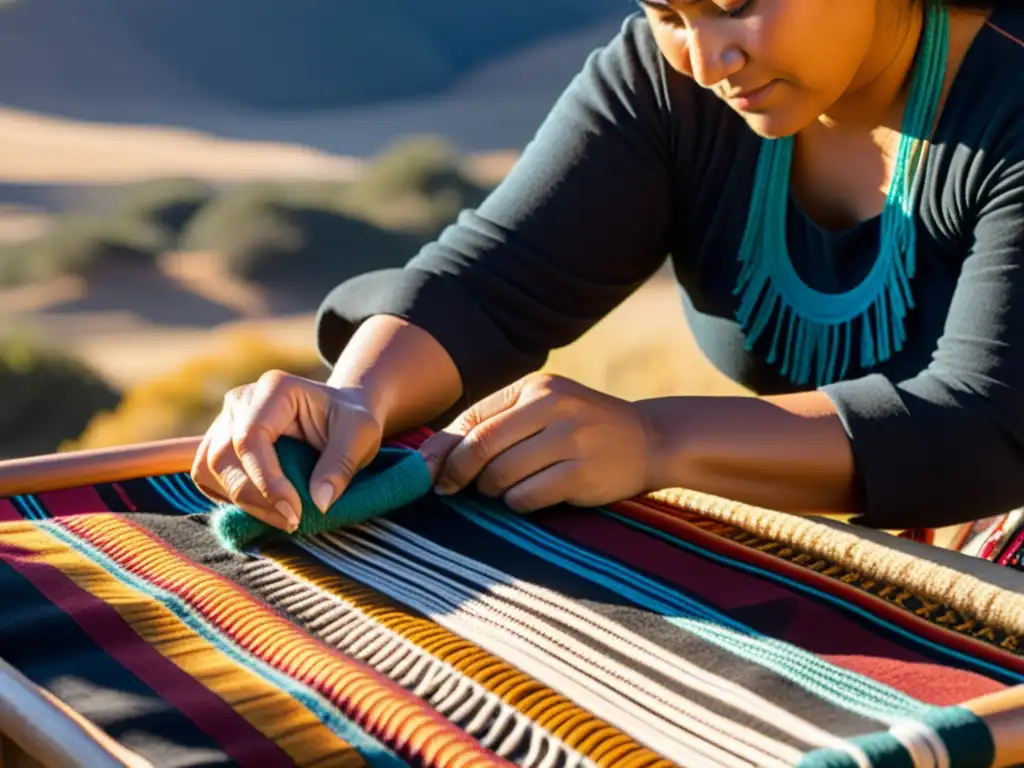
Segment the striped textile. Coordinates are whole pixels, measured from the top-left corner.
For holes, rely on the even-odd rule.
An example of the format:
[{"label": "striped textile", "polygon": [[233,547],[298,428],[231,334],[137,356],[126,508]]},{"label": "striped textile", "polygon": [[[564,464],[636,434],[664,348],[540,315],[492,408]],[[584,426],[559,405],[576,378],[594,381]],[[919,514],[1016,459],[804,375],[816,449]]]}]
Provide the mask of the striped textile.
[{"label": "striped textile", "polygon": [[184,475],[167,475],[0,500],[0,585],[6,600],[0,615],[0,656],[154,765],[451,766],[819,766],[990,765],[996,744],[987,726],[961,705],[1024,683],[1024,656],[1017,635],[846,568],[659,501],[629,502],[606,509],[556,509],[523,518],[475,495],[423,499],[383,519],[337,533],[269,545],[257,553],[235,555],[219,549],[205,522],[211,506]]}]

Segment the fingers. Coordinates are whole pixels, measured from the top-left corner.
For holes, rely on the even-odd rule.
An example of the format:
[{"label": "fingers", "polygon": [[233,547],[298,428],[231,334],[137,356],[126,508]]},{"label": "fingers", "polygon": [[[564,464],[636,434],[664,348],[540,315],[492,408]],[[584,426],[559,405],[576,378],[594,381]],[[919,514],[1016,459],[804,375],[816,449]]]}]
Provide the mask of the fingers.
[{"label": "fingers", "polygon": [[576,496],[579,475],[577,461],[561,461],[548,467],[517,484],[505,493],[504,502],[510,509],[521,514],[533,512],[571,500]]},{"label": "fingers", "polygon": [[223,408],[204,437],[196,454],[191,473],[194,483],[205,495],[218,502],[238,505],[254,517],[283,530],[294,530],[298,525],[301,506],[296,491],[284,477],[273,447],[275,441],[282,433],[293,432],[297,408],[293,391],[285,374],[270,371],[255,384],[233,389],[225,395]]},{"label": "fingers", "polygon": [[376,455],[380,447],[381,433],[379,424],[369,413],[357,408],[337,408],[328,417],[328,441],[310,477],[310,493],[314,503],[325,514],[335,500],[347,489],[356,472],[366,466]]},{"label": "fingers", "polygon": [[213,436],[223,431],[226,415],[223,411],[214,421],[204,436],[197,450],[190,473],[194,485],[205,495],[212,500],[219,503],[231,503],[230,499],[225,495],[209,466],[209,451]]},{"label": "fingers", "polygon": [[541,432],[550,421],[545,417],[549,410],[548,404],[542,400],[536,400],[501,409],[501,401],[487,403],[484,399],[479,411],[471,416],[471,420],[464,423],[461,428],[472,425],[446,455],[437,476],[435,487],[438,494],[454,494],[469,484],[486,467],[514,445]]},{"label": "fingers", "polygon": [[218,502],[237,505],[251,515],[276,528],[291,531],[297,526],[299,520],[286,518],[269,505],[261,492],[252,482],[236,453],[231,439],[232,429],[230,412],[225,410],[215,420],[199,449],[193,466],[192,479],[202,492]]},{"label": "fingers", "polygon": [[430,471],[431,476],[435,484],[439,482],[445,462],[450,452],[475,428],[494,416],[515,406],[518,401],[520,390],[518,386],[512,384],[479,401],[463,412],[448,427],[432,435],[420,445],[419,452],[424,458]]},{"label": "fingers", "polygon": [[556,429],[545,429],[539,433],[515,444],[501,453],[484,467],[476,481],[476,487],[482,495],[492,498],[499,498],[528,478],[543,471],[551,466],[574,458],[570,440],[560,439]]},{"label": "fingers", "polygon": [[251,389],[248,402],[231,405],[232,446],[241,466],[262,497],[264,505],[274,507],[286,521],[298,520],[301,513],[301,500],[297,491],[284,475],[275,448],[275,441],[295,423],[299,407],[297,390],[284,375],[274,372],[263,375]]}]

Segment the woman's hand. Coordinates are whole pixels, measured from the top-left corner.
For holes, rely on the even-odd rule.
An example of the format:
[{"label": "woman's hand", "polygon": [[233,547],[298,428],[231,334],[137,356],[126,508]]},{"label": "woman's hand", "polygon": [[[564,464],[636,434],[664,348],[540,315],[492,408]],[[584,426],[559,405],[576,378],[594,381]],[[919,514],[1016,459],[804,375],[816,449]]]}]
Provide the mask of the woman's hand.
[{"label": "woman's hand", "polygon": [[503,497],[510,509],[525,513],[560,503],[594,506],[629,498],[648,490],[650,442],[642,411],[636,404],[606,395],[563,377],[533,373],[470,407],[452,425],[430,437],[419,448],[430,466],[437,493],[451,494],[476,481],[477,490],[491,498]]},{"label": "woman's hand", "polygon": [[281,435],[303,440],[322,452],[311,478],[310,495],[323,512],[342,494],[355,473],[375,458],[382,441],[382,427],[367,405],[366,392],[356,387],[338,388],[278,371],[269,371],[256,382],[233,389],[224,397],[224,406],[202,440],[191,471],[193,482],[212,500],[238,505],[256,518],[282,530],[295,531],[300,521],[301,501],[293,485],[284,477],[273,445]]}]

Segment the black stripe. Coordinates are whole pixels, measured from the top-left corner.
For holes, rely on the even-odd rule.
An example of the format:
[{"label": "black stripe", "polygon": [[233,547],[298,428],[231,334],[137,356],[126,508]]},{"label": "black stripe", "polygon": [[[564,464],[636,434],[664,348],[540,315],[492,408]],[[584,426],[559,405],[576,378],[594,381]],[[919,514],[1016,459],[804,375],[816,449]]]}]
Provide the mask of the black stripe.
[{"label": "black stripe", "polygon": [[231,758],[192,722],[96,644],[64,611],[50,602],[36,587],[5,563],[0,561],[0,591],[4,596],[4,605],[0,615],[0,656],[37,684],[48,690],[117,740],[157,766],[233,765]]},{"label": "black stripe", "polygon": [[[553,590],[675,654],[747,689],[814,724],[837,735],[847,737],[878,730],[877,722],[830,704],[770,670],[741,658],[670,623],[656,613],[559,565],[550,562],[464,519],[436,500],[427,498],[406,510],[390,515],[389,519],[444,547],[487,564],[521,580]],[[642,667],[643,673],[669,689],[709,709],[785,743],[798,747],[807,746],[766,724],[668,679],[657,669]],[[602,646],[600,650],[628,667],[642,669],[637,661]],[[703,605],[699,597],[656,577],[649,577],[668,589]],[[590,645],[597,643],[560,624],[559,629]],[[407,554],[399,552],[398,557],[409,558]]]},{"label": "black stripe", "polygon": [[159,492],[153,486],[148,478],[136,478],[121,483],[121,485],[139,512],[169,515],[182,515],[183,511],[174,506]]},{"label": "black stripe", "polygon": [[119,493],[115,489],[113,484],[100,484],[94,486],[95,490],[110,511],[118,513],[125,513],[131,511]]}]

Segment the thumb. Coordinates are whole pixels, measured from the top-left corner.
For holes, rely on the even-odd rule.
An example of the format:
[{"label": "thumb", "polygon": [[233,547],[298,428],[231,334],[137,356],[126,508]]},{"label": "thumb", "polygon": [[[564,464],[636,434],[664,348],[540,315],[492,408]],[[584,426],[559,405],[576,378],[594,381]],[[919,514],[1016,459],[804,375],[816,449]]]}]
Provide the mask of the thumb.
[{"label": "thumb", "polygon": [[372,461],[380,446],[379,435],[367,434],[367,428],[348,423],[341,427],[329,431],[327,443],[316,464],[310,478],[310,492],[313,502],[321,512],[325,513],[330,507],[347,489],[356,473]]},{"label": "thumb", "polygon": [[419,450],[429,468],[432,481],[436,482],[449,454],[472,431],[483,423],[515,406],[519,401],[525,379],[522,379],[497,391],[477,402],[464,411],[448,426],[430,436],[420,445]]}]

